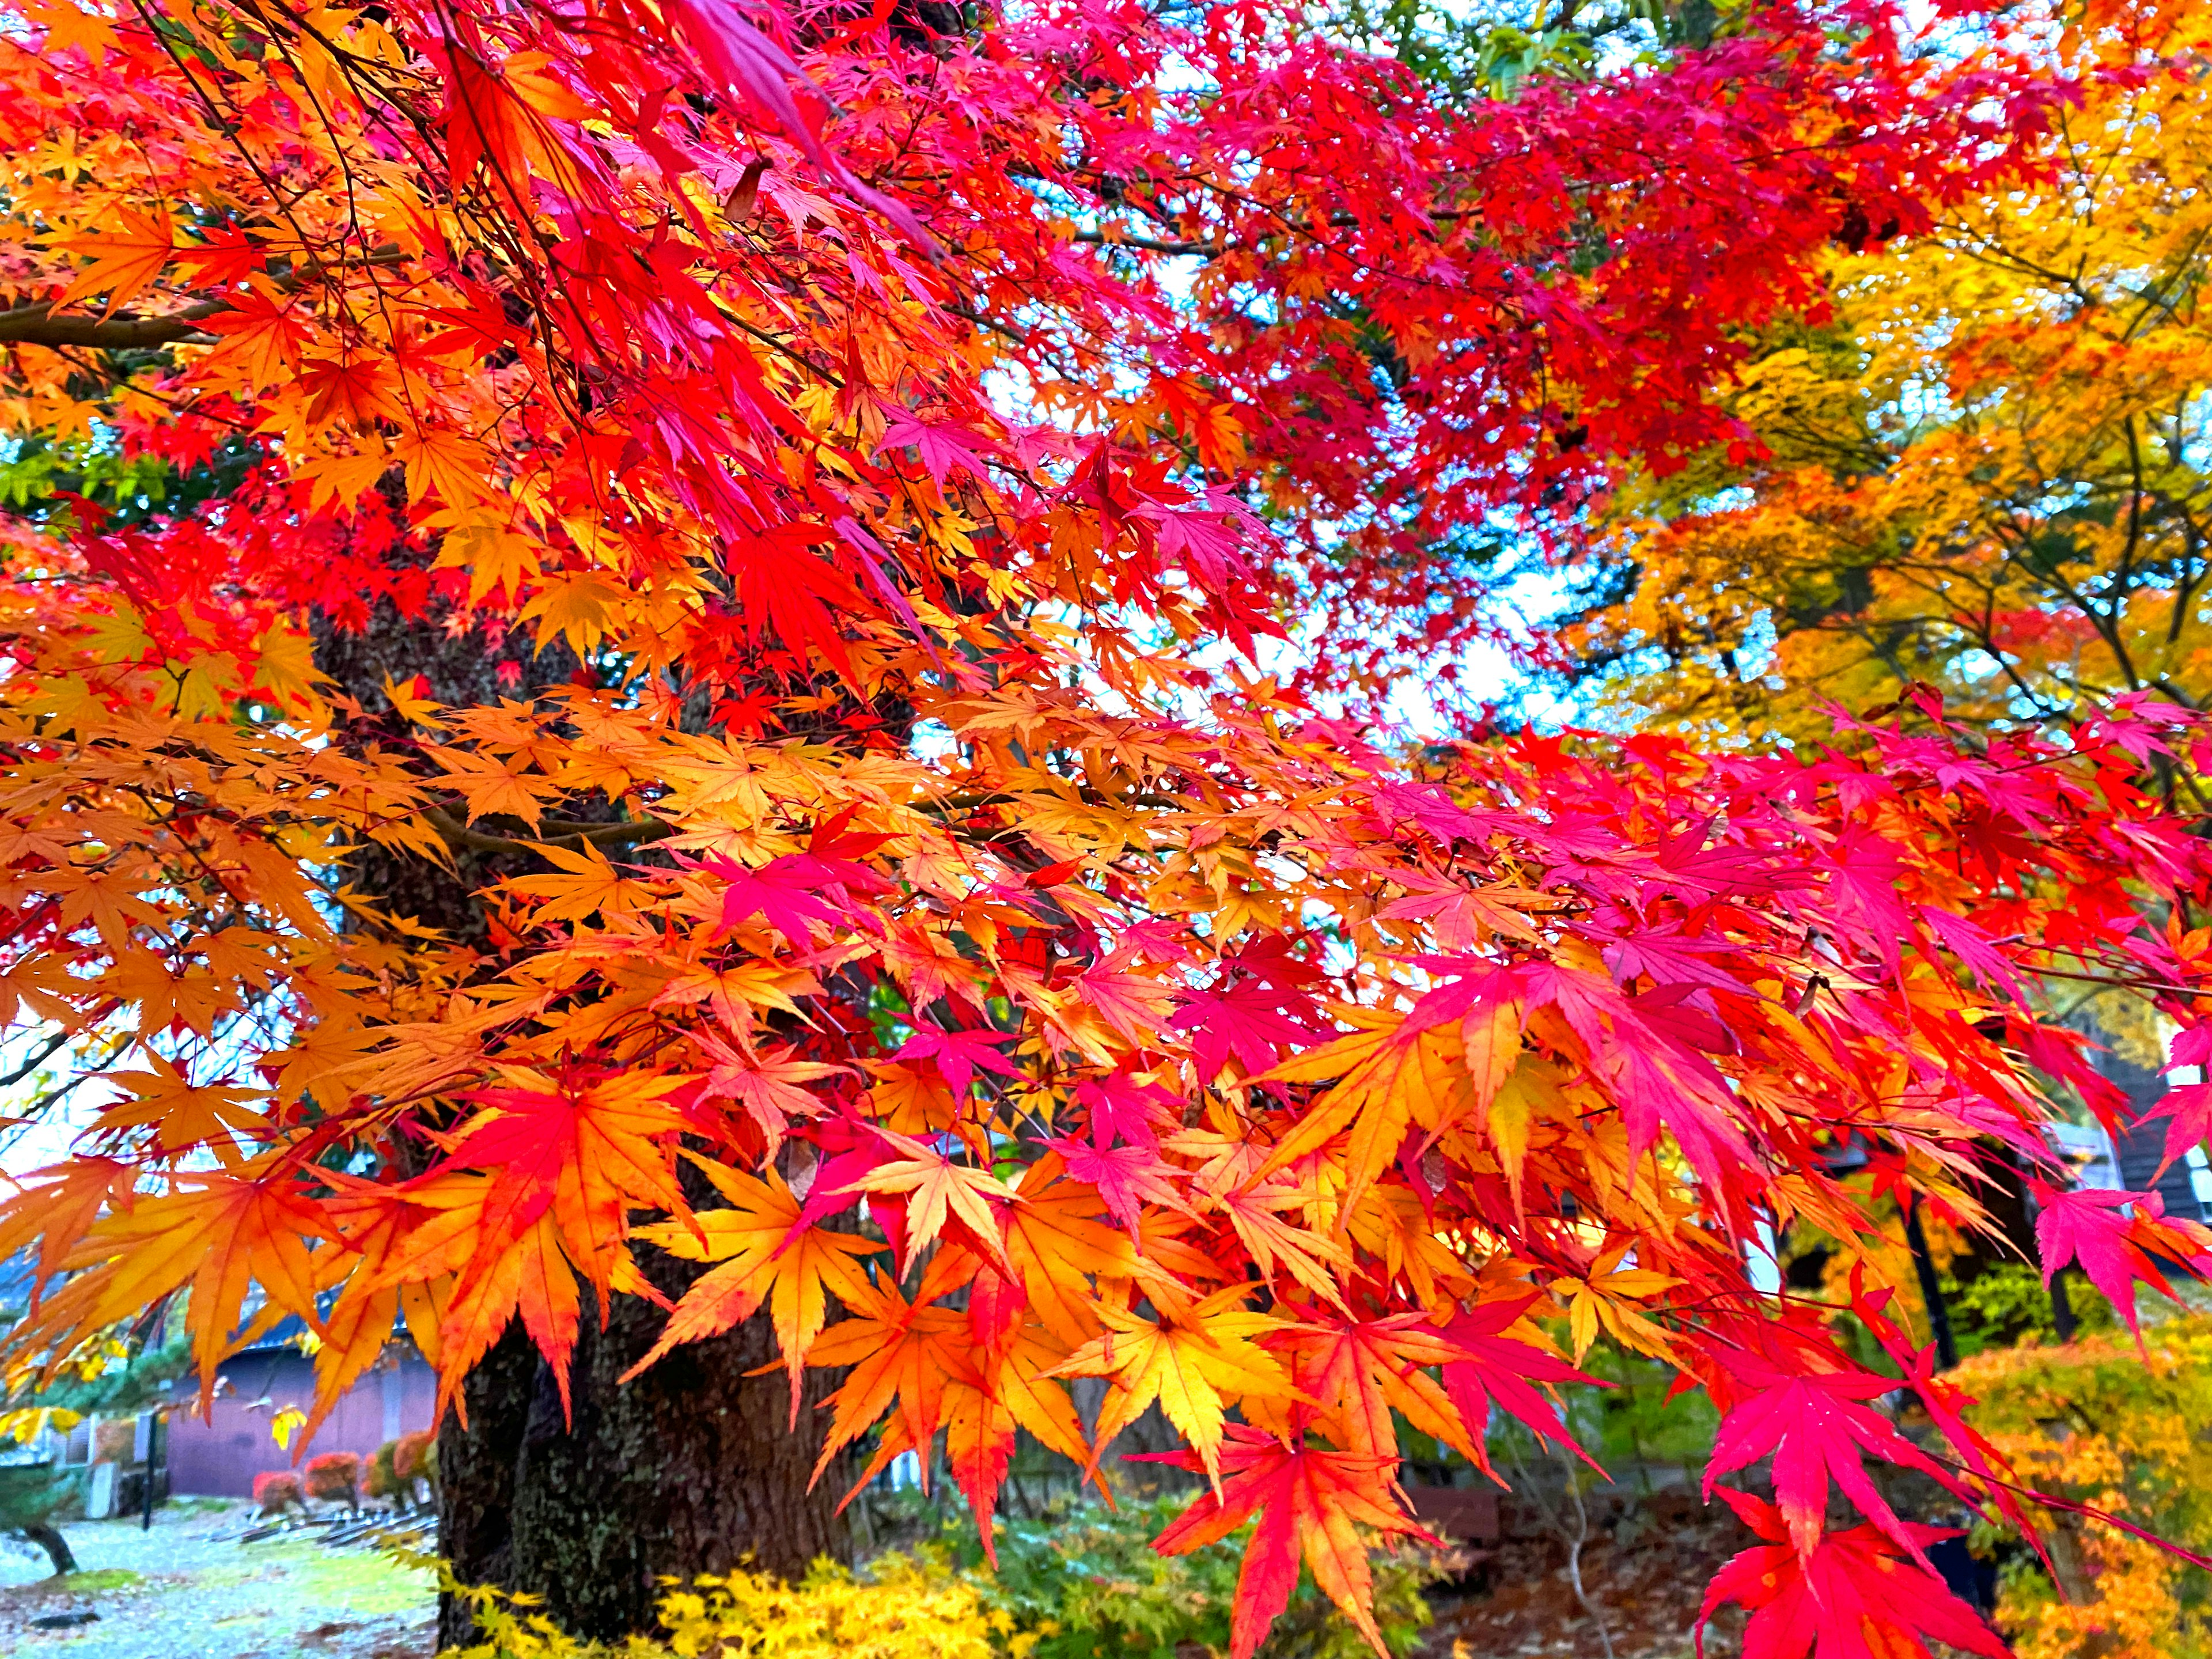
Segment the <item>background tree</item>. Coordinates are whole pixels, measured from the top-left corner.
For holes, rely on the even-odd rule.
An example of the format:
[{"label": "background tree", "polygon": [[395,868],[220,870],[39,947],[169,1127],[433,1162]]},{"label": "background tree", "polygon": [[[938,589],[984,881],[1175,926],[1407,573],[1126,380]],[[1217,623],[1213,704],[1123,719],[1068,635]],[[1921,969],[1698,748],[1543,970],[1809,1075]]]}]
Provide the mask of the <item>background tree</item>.
[{"label": "background tree", "polygon": [[2192,708],[2208,695],[2206,418],[2212,368],[2201,300],[2208,271],[2206,31],[2195,8],[2088,8],[2068,16],[2058,49],[2081,99],[2055,118],[2020,187],[1959,198],[1923,235],[1859,225],[1826,258],[1821,306],[1768,332],[1727,396],[1749,434],[1622,496],[1595,548],[1601,562],[1635,572],[1630,592],[1581,620],[1568,641],[1612,705],[1660,726],[1767,738],[1816,737],[1832,702],[1856,709],[1894,702],[1915,682],[1941,687],[1954,717],[1987,723],[2050,720],[2100,699],[2140,689]]},{"label": "background tree", "polygon": [[[64,1432],[89,1416],[131,1414],[166,1403],[170,1386],[190,1368],[189,1344],[180,1335],[151,1346],[118,1340],[84,1358],[43,1386],[11,1389],[8,1409],[0,1415],[0,1431],[27,1445],[47,1430]],[[53,1517],[64,1504],[82,1496],[82,1483],[49,1462],[0,1466],[0,1528],[45,1550],[56,1575],[75,1573],[79,1568],[70,1545]]]}]

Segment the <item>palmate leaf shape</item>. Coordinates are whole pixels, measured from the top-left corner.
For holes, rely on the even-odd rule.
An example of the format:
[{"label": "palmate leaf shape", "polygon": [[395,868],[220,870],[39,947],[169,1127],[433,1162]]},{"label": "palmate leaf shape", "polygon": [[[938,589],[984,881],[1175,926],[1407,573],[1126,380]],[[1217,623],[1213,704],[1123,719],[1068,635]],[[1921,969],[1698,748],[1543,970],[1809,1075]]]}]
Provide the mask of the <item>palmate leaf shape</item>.
[{"label": "palmate leaf shape", "polygon": [[902,1249],[908,1252],[934,1242],[951,1221],[958,1227],[963,1240],[981,1253],[1000,1257],[1001,1230],[997,1206],[1019,1203],[1019,1195],[988,1170],[969,1167],[907,1137],[884,1129],[877,1132],[889,1147],[907,1156],[878,1164],[848,1190],[896,1196],[902,1200]]},{"label": "palmate leaf shape", "polygon": [[2150,1252],[2187,1263],[2199,1273],[2212,1267],[2212,1234],[2198,1224],[2165,1218],[2163,1199],[2156,1193],[2077,1189],[2061,1193],[2040,1188],[2036,1227],[2046,1286],[2067,1264],[2077,1261],[2094,1285],[2111,1300],[2131,1330],[2139,1335],[2135,1287],[2139,1280],[2171,1296],[2171,1290]]},{"label": "palmate leaf shape", "polygon": [[[1066,1352],[1034,1323],[1013,1333],[1012,1340],[994,1346],[978,1383],[957,1375],[947,1378],[938,1404],[944,1425],[946,1468],[975,1511],[979,1540],[987,1559],[996,1565],[993,1518],[1016,1449],[1016,1429],[1025,1430],[1048,1449],[1079,1465],[1091,1461],[1079,1417],[1064,1387],[1048,1376]],[[917,1434],[902,1408],[894,1412],[871,1460],[853,1489],[856,1494],[900,1453],[914,1450],[926,1465],[930,1437]]]},{"label": "palmate leaf shape", "polygon": [[874,1240],[806,1224],[797,1196],[772,1169],[761,1178],[695,1158],[728,1206],[639,1229],[637,1235],[681,1258],[714,1264],[679,1298],[655,1345],[624,1377],[635,1376],[674,1346],[720,1334],[768,1306],[791,1382],[793,1421],[799,1413],[802,1371],[828,1317],[830,1293],[851,1307],[873,1302],[874,1292],[860,1261],[882,1249]]},{"label": "palmate leaf shape", "polygon": [[169,1193],[142,1196],[94,1219],[62,1266],[80,1271],[48,1298],[41,1316],[50,1328],[83,1336],[126,1322],[180,1289],[191,1291],[185,1320],[204,1399],[212,1399],[217,1365],[237,1334],[248,1290],[258,1287],[267,1298],[259,1322],[265,1326],[289,1314],[319,1329],[316,1275],[305,1243],[315,1212],[301,1193],[296,1170],[282,1156],[267,1154],[234,1171],[180,1177]]},{"label": "palmate leaf shape", "polygon": [[964,1097],[976,1073],[1003,1077],[1019,1077],[1021,1072],[1000,1053],[1000,1046],[1009,1040],[1009,1034],[988,1030],[942,1029],[924,1022],[918,1024],[896,1054],[901,1060],[930,1059],[956,1096]]},{"label": "palmate leaf shape", "polygon": [[1254,1294],[1251,1286],[1238,1285],[1176,1305],[1173,1301],[1153,1317],[1102,1304],[1095,1311],[1107,1330],[1074,1352],[1059,1370],[1063,1376],[1105,1376],[1112,1380],[1096,1425],[1095,1443],[1102,1449],[1157,1400],[1167,1418],[1194,1449],[1194,1466],[1218,1487],[1226,1407],[1248,1392],[1274,1400],[1315,1403],[1291,1386],[1284,1367],[1258,1340],[1286,1327],[1287,1321],[1246,1307]]},{"label": "palmate leaf shape", "polygon": [[99,1126],[113,1129],[131,1125],[155,1125],[158,1146],[165,1153],[210,1144],[227,1161],[234,1161],[239,1139],[266,1126],[264,1116],[242,1103],[256,1097],[257,1091],[227,1084],[195,1084],[171,1061],[155,1054],[148,1072],[118,1073],[113,1081],[128,1090],[130,1097],[102,1109]]},{"label": "palmate leaf shape", "polygon": [[571,1257],[592,1279],[605,1310],[615,1254],[627,1230],[627,1211],[634,1206],[685,1209],[673,1172],[672,1137],[685,1126],[683,1115],[665,1098],[682,1085],[681,1075],[643,1073],[594,1076],[574,1069],[555,1079],[509,1071],[500,1087],[477,1091],[463,1097],[483,1109],[463,1124],[445,1146],[450,1167],[483,1169],[493,1177],[483,1196],[475,1252],[461,1269],[455,1295],[466,1301],[474,1285],[544,1218],[550,1215]]},{"label": "palmate leaf shape", "polygon": [[[1994,1659],[2005,1659],[2010,1650],[1934,1572],[1903,1553],[1881,1529],[1867,1525],[1827,1535],[1808,1557],[1798,1550],[1790,1528],[1776,1508],[1747,1493],[1723,1487],[1719,1493],[1746,1524],[1767,1542],[1741,1552],[1723,1567],[1709,1588],[1698,1616],[1697,1651],[1703,1656],[1705,1631],[1718,1607],[1734,1601],[1752,1611],[1742,1648],[1744,1659],[1928,1659],[1930,1642]],[[1923,1556],[1925,1545],[1957,1534],[1943,1528],[1908,1524],[1904,1530],[1914,1558]]]},{"label": "palmate leaf shape", "polygon": [[819,1097],[803,1086],[807,1084],[840,1074],[845,1068],[836,1065],[793,1058],[788,1045],[778,1045],[755,1054],[745,1053],[728,1043],[716,1032],[697,1032],[693,1040],[714,1065],[701,1090],[702,1098],[727,1098],[739,1105],[763,1133],[770,1158],[781,1145],[793,1116],[809,1119],[823,1110]]},{"label": "palmate leaf shape", "polygon": [[1922,1472],[1970,1503],[1971,1497],[1952,1474],[1900,1435],[1891,1421],[1864,1403],[1896,1389],[1895,1379],[1844,1368],[1804,1372],[1786,1369],[1771,1350],[1765,1352],[1723,1352],[1718,1358],[1745,1396],[1723,1417],[1703,1484],[1709,1499],[1723,1477],[1770,1455],[1779,1514],[1793,1547],[1806,1559],[1820,1546],[1831,1480],[1889,1538],[1926,1566],[1916,1534],[1892,1510],[1863,1466],[1864,1454]]},{"label": "palmate leaf shape", "polygon": [[1154,1541],[1163,1554],[1182,1553],[1218,1540],[1258,1516],[1243,1559],[1231,1624],[1232,1659],[1249,1659],[1297,1587],[1301,1565],[1381,1654],[1386,1651],[1373,1619],[1369,1546],[1360,1529],[1434,1540],[1399,1510],[1388,1486],[1390,1459],[1333,1449],[1302,1440],[1288,1443],[1245,1425],[1231,1425],[1216,1469],[1192,1453],[1151,1455],[1155,1460],[1205,1470],[1217,1483]]},{"label": "palmate leaf shape", "polygon": [[895,1409],[907,1445],[927,1445],[943,1422],[946,1390],[952,1382],[963,1382],[980,1394],[986,1389],[965,1314],[941,1304],[941,1297],[957,1288],[975,1271],[975,1258],[955,1248],[933,1258],[911,1301],[894,1285],[857,1287],[851,1302],[852,1316],[840,1322],[815,1346],[815,1364],[850,1368],[831,1403],[836,1415],[814,1473],[816,1480],[841,1450]]},{"label": "palmate leaf shape", "polygon": [[1332,1432],[1347,1451],[1386,1459],[1394,1455],[1398,1437],[1392,1414],[1400,1412],[1414,1428],[1452,1447],[1472,1462],[1482,1462],[1479,1446],[1484,1419],[1465,1419],[1451,1393],[1431,1372],[1437,1366],[1470,1363],[1471,1358],[1421,1313],[1403,1314],[1381,1319],[1361,1319],[1318,1311],[1307,1316],[1299,1327],[1269,1341],[1270,1350],[1283,1355],[1292,1388],[1328,1411]]},{"label": "palmate leaf shape", "polygon": [[1564,1361],[1525,1341],[1504,1334],[1534,1309],[1535,1297],[1489,1297],[1455,1318],[1442,1333],[1454,1351],[1440,1369],[1442,1384],[1473,1437],[1472,1460],[1494,1480],[1484,1437],[1494,1403],[1522,1423],[1540,1440],[1573,1448],[1589,1462],[1539,1384],[1595,1381]]},{"label": "palmate leaf shape", "polygon": [[149,285],[171,261],[177,251],[173,232],[167,216],[128,206],[119,215],[119,228],[101,234],[88,234],[63,240],[61,246],[87,261],[76,276],[52,301],[58,310],[102,292],[107,293],[106,313],[111,315]]}]

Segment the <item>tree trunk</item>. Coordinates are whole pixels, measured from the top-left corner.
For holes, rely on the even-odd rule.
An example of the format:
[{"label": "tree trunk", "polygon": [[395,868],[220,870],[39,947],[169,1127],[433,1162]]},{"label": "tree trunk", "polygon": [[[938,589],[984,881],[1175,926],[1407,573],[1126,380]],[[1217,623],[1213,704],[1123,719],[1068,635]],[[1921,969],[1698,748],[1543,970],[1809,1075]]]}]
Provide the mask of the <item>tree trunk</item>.
[{"label": "tree trunk", "polygon": [[[780,1574],[801,1573],[817,1555],[844,1556],[847,1534],[834,1509],[843,1491],[842,1459],[808,1490],[828,1421],[817,1408],[831,1385],[811,1377],[796,1431],[789,1427],[789,1388],[782,1376],[746,1376],[775,1358],[772,1332],[763,1319],[668,1355],[629,1385],[617,1381],[656,1340],[664,1316],[639,1297],[619,1297],[603,1331],[587,1304],[573,1364],[573,1419],[564,1423],[555,1378],[517,1323],[465,1380],[465,1428],[450,1412],[439,1428],[440,1549],[460,1581],[542,1596],[545,1613],[575,1635],[611,1640],[652,1627],[660,1577],[690,1577],[751,1563]],[[382,684],[425,675],[432,696],[449,706],[493,706],[565,679],[579,665],[561,646],[533,655],[524,635],[500,643],[475,632],[453,637],[433,617],[412,623],[380,604],[365,630],[317,629],[317,665],[373,717],[387,717]],[[484,942],[487,925],[475,891],[521,866],[507,857],[457,854],[457,876],[370,845],[358,849],[349,875],[365,898],[472,945]],[[672,1299],[702,1269],[643,1249],[639,1266]],[[441,1648],[476,1640],[469,1609],[447,1596],[439,1613]],[[495,669],[502,657],[520,666],[520,684],[502,686]]]},{"label": "tree trunk", "polygon": [[[611,1641],[652,1626],[662,1577],[690,1577],[746,1565],[793,1577],[821,1555],[842,1559],[848,1550],[844,1522],[835,1512],[846,1471],[834,1466],[812,1492],[807,1487],[823,1436],[822,1380],[810,1377],[797,1430],[788,1428],[789,1394],[783,1375],[745,1376],[775,1358],[772,1333],[761,1316],[718,1339],[676,1349],[627,1385],[616,1380],[652,1346],[662,1318],[647,1302],[618,1298],[605,1331],[587,1307],[571,1377],[573,1418],[565,1425],[553,1375],[515,1326],[468,1378],[469,1426],[448,1416],[439,1434],[441,1550],[464,1583],[488,1583],[543,1597],[547,1615],[575,1635]],[[438,1628],[441,1648],[475,1640],[467,1607],[444,1598]]]},{"label": "tree trunk", "polygon": [[56,1577],[75,1574],[80,1569],[66,1539],[58,1528],[50,1523],[43,1522],[21,1528],[22,1536],[46,1551]]},{"label": "tree trunk", "polygon": [[1938,1369],[1948,1371],[1958,1366],[1960,1356],[1948,1306],[1942,1291],[1940,1279],[1921,1218],[1918,1197],[1908,1194],[1904,1201],[1904,1227],[1937,1353]]}]

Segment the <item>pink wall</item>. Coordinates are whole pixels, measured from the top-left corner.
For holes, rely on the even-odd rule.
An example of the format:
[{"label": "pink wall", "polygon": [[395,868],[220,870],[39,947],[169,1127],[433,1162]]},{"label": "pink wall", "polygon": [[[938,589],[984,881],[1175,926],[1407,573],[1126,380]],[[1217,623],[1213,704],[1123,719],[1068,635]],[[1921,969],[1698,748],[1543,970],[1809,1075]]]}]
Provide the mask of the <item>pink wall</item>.
[{"label": "pink wall", "polygon": [[211,1420],[204,1420],[195,1412],[196,1395],[171,1413],[167,1425],[169,1492],[179,1496],[248,1496],[258,1472],[293,1468],[319,1453],[345,1449],[367,1457],[386,1441],[430,1427],[435,1397],[434,1374],[420,1358],[410,1353],[396,1364],[366,1374],[341,1400],[295,1464],[296,1437],[289,1451],[276,1445],[270,1427],[276,1413],[289,1406],[308,1411],[313,1397],[313,1362],[295,1350],[240,1355],[223,1364],[221,1374],[228,1385],[213,1404]]}]

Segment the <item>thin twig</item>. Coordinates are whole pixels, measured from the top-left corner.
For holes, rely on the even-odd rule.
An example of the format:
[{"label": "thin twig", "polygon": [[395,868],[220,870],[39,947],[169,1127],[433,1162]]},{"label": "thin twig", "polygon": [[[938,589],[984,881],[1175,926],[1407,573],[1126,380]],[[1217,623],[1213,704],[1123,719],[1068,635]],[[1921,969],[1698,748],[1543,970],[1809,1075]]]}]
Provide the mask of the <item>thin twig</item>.
[{"label": "thin twig", "polygon": [[67,1030],[58,1033],[21,1065],[0,1079],[0,1088],[9,1087],[21,1081],[33,1073],[70,1040],[72,1034]]}]

